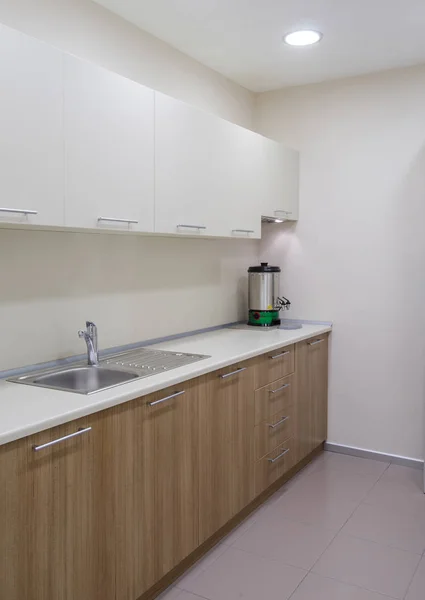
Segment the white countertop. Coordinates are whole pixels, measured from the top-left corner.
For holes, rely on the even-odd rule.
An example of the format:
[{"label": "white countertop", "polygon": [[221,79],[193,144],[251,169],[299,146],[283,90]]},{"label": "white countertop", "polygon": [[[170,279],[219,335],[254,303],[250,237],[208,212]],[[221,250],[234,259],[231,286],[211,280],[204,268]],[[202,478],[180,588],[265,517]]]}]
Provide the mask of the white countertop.
[{"label": "white countertop", "polygon": [[85,395],[8,382],[4,380],[0,380],[0,445],[105,409],[110,407],[180,383],[244,360],[257,356],[280,347],[294,343],[331,331],[330,326],[305,324],[300,330],[285,330],[257,331],[234,329],[225,329],[176,339],[172,341],[156,344],[148,347],[179,352],[210,355],[210,358],[160,374],[140,379],[89,395]]}]

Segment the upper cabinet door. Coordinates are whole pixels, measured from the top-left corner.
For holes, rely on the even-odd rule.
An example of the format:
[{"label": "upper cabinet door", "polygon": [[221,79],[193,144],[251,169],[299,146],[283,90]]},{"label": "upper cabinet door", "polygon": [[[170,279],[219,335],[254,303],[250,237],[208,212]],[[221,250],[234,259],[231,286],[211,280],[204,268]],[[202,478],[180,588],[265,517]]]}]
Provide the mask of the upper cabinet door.
[{"label": "upper cabinet door", "polygon": [[267,138],[263,138],[263,170],[262,174],[263,186],[263,192],[262,212],[263,216],[268,216],[293,220],[298,220],[299,186],[299,155],[298,151],[288,148],[279,143]]},{"label": "upper cabinet door", "polygon": [[260,202],[255,188],[257,184],[254,172],[256,157],[261,158],[260,136],[228,122],[159,93],[155,93],[155,231],[162,233],[178,233],[188,235],[260,237]]},{"label": "upper cabinet door", "polygon": [[45,44],[6,27],[0,27],[0,222],[33,225],[51,225],[60,226],[64,224],[63,157],[62,74],[62,53]]},{"label": "upper cabinet door", "polygon": [[65,226],[122,231],[153,231],[154,205],[154,92],[128,79],[70,56],[64,56],[64,103],[66,179]]}]

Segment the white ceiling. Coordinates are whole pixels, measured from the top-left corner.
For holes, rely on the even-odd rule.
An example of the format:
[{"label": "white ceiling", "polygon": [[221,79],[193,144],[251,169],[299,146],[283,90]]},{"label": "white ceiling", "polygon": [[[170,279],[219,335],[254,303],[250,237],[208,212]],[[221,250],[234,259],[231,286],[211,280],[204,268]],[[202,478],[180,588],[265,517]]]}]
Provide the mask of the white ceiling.
[{"label": "white ceiling", "polygon": [[[100,4],[248,89],[257,92],[367,73],[425,62],[425,0],[95,0]],[[323,40],[316,46],[297,48],[282,44],[282,34],[298,28],[316,28],[324,34]]]}]

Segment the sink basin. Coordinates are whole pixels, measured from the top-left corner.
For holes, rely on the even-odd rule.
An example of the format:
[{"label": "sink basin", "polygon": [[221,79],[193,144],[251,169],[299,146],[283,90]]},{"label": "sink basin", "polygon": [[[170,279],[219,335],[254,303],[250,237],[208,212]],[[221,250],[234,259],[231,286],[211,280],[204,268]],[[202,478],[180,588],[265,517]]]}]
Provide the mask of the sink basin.
[{"label": "sink basin", "polygon": [[57,372],[42,375],[30,378],[32,384],[52,388],[64,390],[84,394],[88,394],[135,379],[140,376],[132,372],[116,369],[107,368],[99,366],[85,366],[83,367],[75,367]]}]

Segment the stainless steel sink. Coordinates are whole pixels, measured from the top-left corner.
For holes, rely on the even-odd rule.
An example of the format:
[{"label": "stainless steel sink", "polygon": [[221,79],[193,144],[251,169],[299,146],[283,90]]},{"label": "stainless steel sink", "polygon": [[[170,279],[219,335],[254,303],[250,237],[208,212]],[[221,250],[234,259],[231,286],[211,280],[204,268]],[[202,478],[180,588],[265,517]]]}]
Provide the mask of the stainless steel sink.
[{"label": "stainless steel sink", "polygon": [[116,369],[107,368],[100,366],[80,366],[40,375],[25,377],[26,381],[21,380],[22,383],[29,383],[40,386],[85,394],[89,394],[107,388],[138,378],[138,374],[133,372]]},{"label": "stainless steel sink", "polygon": [[119,353],[102,359],[98,366],[87,366],[87,363],[74,363],[71,367],[45,370],[30,374],[13,377],[7,380],[17,383],[43,387],[83,394],[90,394],[134,380],[152,376],[202,360],[210,356],[166,351],[147,348],[138,348],[138,349]]}]

